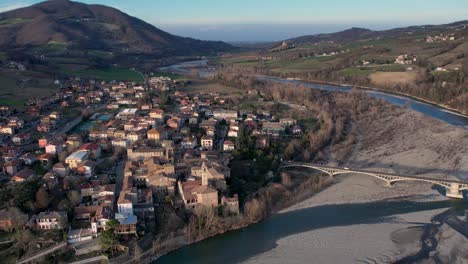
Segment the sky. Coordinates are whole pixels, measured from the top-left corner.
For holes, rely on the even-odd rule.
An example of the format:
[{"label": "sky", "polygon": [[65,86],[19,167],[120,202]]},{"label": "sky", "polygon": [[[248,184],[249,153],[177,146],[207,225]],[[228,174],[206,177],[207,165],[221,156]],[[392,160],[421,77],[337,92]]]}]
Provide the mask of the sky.
[{"label": "sky", "polygon": [[[131,15],[139,18],[173,34],[207,40],[220,40],[234,42],[277,41],[303,35],[334,32],[352,27],[362,27],[378,30],[404,26],[428,24],[441,24],[468,19],[468,0],[316,0],[80,0],[80,2],[91,4],[103,4],[117,8]],[[0,12],[22,7],[40,2],[40,0],[0,0]]]}]

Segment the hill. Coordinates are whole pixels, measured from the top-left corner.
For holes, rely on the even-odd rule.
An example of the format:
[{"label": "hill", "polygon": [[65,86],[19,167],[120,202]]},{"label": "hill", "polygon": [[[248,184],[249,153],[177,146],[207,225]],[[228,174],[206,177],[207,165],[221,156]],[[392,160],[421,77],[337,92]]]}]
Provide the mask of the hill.
[{"label": "hill", "polygon": [[0,14],[0,49],[10,49],[29,50],[40,47],[65,47],[72,50],[97,50],[110,52],[141,53],[157,54],[161,56],[188,55],[194,55],[209,54],[231,50],[233,47],[223,42],[203,41],[176,36],[163,31],[137,18],[128,15],[114,8],[101,5],[91,5],[65,0],[50,0],[35,5],[6,12]]},{"label": "hill", "polygon": [[295,44],[295,45],[315,43],[322,41],[345,42],[374,38],[380,38],[401,37],[407,35],[430,34],[434,34],[443,33],[447,31],[464,28],[468,24],[468,20],[441,25],[430,25],[414,26],[378,31],[362,28],[356,28],[354,27],[343,31],[327,34],[306,35],[286,40],[286,42]]}]

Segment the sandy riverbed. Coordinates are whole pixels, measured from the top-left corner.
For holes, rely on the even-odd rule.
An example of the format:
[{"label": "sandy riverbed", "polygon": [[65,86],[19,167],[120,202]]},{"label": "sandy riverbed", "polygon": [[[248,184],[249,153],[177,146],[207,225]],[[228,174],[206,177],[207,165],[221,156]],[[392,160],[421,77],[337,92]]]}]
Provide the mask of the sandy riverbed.
[{"label": "sandy riverbed", "polygon": [[[414,213],[395,215],[390,222],[333,227],[314,230],[279,239],[277,247],[272,250],[251,258],[243,263],[249,264],[302,263],[364,263],[374,260],[380,263],[387,261],[394,261],[404,256],[415,253],[420,247],[420,237],[422,233],[422,223],[429,223],[433,216],[444,211],[446,209],[440,209]],[[392,187],[386,187],[380,180],[364,176],[351,175],[339,177],[338,182],[307,200],[281,211],[280,213],[327,204],[359,203],[387,199],[400,199],[421,201],[447,199],[434,190],[432,190],[430,184],[406,183],[398,184]]]}]

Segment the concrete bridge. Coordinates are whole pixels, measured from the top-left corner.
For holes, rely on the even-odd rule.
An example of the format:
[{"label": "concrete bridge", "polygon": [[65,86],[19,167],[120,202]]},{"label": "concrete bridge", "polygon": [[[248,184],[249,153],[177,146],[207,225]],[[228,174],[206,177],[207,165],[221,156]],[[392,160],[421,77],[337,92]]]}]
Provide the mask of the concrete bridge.
[{"label": "concrete bridge", "polygon": [[393,183],[401,181],[413,181],[426,182],[441,186],[446,189],[446,196],[452,198],[463,199],[463,190],[468,190],[468,182],[463,181],[451,180],[447,180],[425,177],[412,176],[392,174],[365,170],[347,168],[345,167],[335,167],[316,164],[309,163],[287,162],[283,162],[279,170],[286,168],[299,167],[309,168],[324,172],[332,177],[336,175],[343,174],[358,174],[365,175],[377,178],[386,182],[388,186],[392,186]]}]

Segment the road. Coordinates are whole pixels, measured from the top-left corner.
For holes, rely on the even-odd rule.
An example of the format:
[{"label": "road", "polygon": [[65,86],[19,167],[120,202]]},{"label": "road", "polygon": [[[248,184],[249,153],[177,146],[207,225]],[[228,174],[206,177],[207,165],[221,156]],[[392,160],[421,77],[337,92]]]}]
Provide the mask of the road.
[{"label": "road", "polygon": [[116,167],[116,177],[115,192],[114,207],[114,211],[117,212],[117,202],[119,198],[120,193],[122,189],[124,174],[125,163],[126,163],[125,159],[124,159],[120,161],[119,162]]},{"label": "road", "polygon": [[67,242],[63,242],[61,243],[56,245],[39,252],[34,255],[24,259],[18,261],[17,263],[19,264],[31,262],[38,258],[40,258],[48,255],[67,246]]}]

